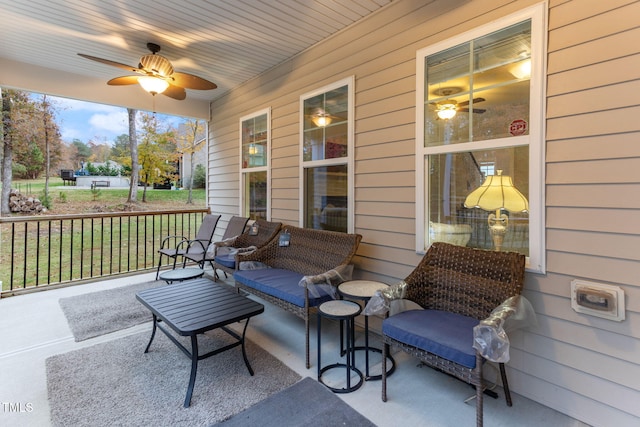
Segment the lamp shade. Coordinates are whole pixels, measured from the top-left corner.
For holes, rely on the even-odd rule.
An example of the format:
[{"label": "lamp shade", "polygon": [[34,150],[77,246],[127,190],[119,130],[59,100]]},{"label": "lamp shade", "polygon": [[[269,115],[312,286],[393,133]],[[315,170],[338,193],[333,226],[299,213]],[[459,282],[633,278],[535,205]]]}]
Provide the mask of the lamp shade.
[{"label": "lamp shade", "polygon": [[169,83],[165,80],[157,77],[149,76],[142,76],[138,78],[138,83],[142,86],[144,90],[154,95],[159,94],[165,91],[169,87]]},{"label": "lamp shade", "polygon": [[528,202],[526,198],[514,185],[510,176],[502,175],[502,171],[498,170],[496,175],[488,176],[480,187],[471,192],[467,197],[464,204],[465,208],[480,208],[487,211],[492,211],[500,209],[505,209],[510,212],[528,212]]}]

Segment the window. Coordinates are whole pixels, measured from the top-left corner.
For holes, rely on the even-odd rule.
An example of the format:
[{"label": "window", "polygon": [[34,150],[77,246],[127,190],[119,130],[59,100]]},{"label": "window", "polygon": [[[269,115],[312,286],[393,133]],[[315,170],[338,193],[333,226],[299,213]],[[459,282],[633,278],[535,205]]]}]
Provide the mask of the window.
[{"label": "window", "polygon": [[[529,269],[544,272],[543,178],[544,162],[544,67],[545,9],[541,4],[455,38],[417,52],[417,130],[416,151],[417,251],[423,253],[435,240],[485,249],[517,251],[527,256]],[[499,183],[498,197],[490,196]]]},{"label": "window", "polygon": [[270,139],[270,109],[265,109],[240,119],[240,137],[241,151],[240,180],[241,184],[240,205],[240,213],[252,219],[270,219],[269,190],[268,186],[270,174],[269,165]]},{"label": "window", "polygon": [[303,193],[300,199],[301,227],[346,232],[353,232],[353,169],[352,165],[353,151],[353,76],[316,91],[302,95],[300,99],[301,115],[300,188]]}]

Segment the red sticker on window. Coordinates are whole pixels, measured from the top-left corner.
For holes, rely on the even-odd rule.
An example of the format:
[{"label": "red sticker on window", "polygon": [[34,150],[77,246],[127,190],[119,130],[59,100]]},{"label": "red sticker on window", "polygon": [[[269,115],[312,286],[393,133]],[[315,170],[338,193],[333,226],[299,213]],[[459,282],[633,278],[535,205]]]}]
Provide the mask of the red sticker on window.
[{"label": "red sticker on window", "polygon": [[525,134],[527,130],[527,123],[526,121],[521,119],[517,119],[517,120],[512,121],[510,125],[509,126],[509,133],[513,136],[517,136]]}]

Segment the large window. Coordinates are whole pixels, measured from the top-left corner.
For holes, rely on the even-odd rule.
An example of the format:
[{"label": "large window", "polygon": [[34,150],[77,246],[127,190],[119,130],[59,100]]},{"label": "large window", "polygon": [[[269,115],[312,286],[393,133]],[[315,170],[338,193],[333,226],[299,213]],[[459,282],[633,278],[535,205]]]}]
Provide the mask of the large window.
[{"label": "large window", "polygon": [[241,152],[240,179],[241,185],[240,210],[241,214],[247,216],[251,219],[270,219],[269,199],[268,186],[269,180],[270,114],[270,109],[265,109],[240,119],[240,148]]},{"label": "large window", "polygon": [[417,145],[417,251],[424,252],[435,240],[485,249],[517,251],[528,256],[528,268],[544,272],[543,195],[543,143],[544,131],[543,112],[545,15],[543,6],[539,5],[437,45],[420,50],[417,54],[418,108]]},{"label": "large window", "polygon": [[313,92],[302,95],[300,99],[301,122],[301,159],[300,188],[303,193],[300,199],[301,226],[309,228],[346,232],[353,232],[353,200],[352,196],[353,170],[352,164],[353,148],[352,108],[353,102],[353,78],[351,77]]}]

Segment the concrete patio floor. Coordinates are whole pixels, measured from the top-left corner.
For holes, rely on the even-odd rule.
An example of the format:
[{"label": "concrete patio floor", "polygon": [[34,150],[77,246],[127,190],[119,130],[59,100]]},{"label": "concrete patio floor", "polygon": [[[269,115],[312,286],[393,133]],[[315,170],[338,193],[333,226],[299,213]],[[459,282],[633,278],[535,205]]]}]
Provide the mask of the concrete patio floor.
[{"label": "concrete patio floor", "polygon": [[[58,301],[61,298],[153,280],[154,272],[134,276],[4,298],[0,300],[0,426],[51,426],[46,382],[45,361],[48,357],[151,329],[148,323],[80,342],[75,342]],[[468,385],[428,368],[419,368],[417,360],[402,353],[394,353],[398,367],[388,381],[388,403],[381,402],[381,381],[368,381],[356,392],[337,395],[378,426],[433,426],[442,427],[475,425],[475,402],[463,403],[475,393]],[[315,321],[311,328],[311,369],[304,367],[304,321],[258,299],[265,304],[265,312],[251,320],[246,336],[284,362],[302,376],[316,377],[316,346]],[[513,408],[506,407],[502,391],[498,387],[499,399],[485,398],[484,407],[485,426],[545,426],[564,427],[587,425],[512,392]],[[323,327],[323,355],[325,344],[337,343],[337,328]],[[282,420],[282,425],[287,426],[286,420]]]}]

